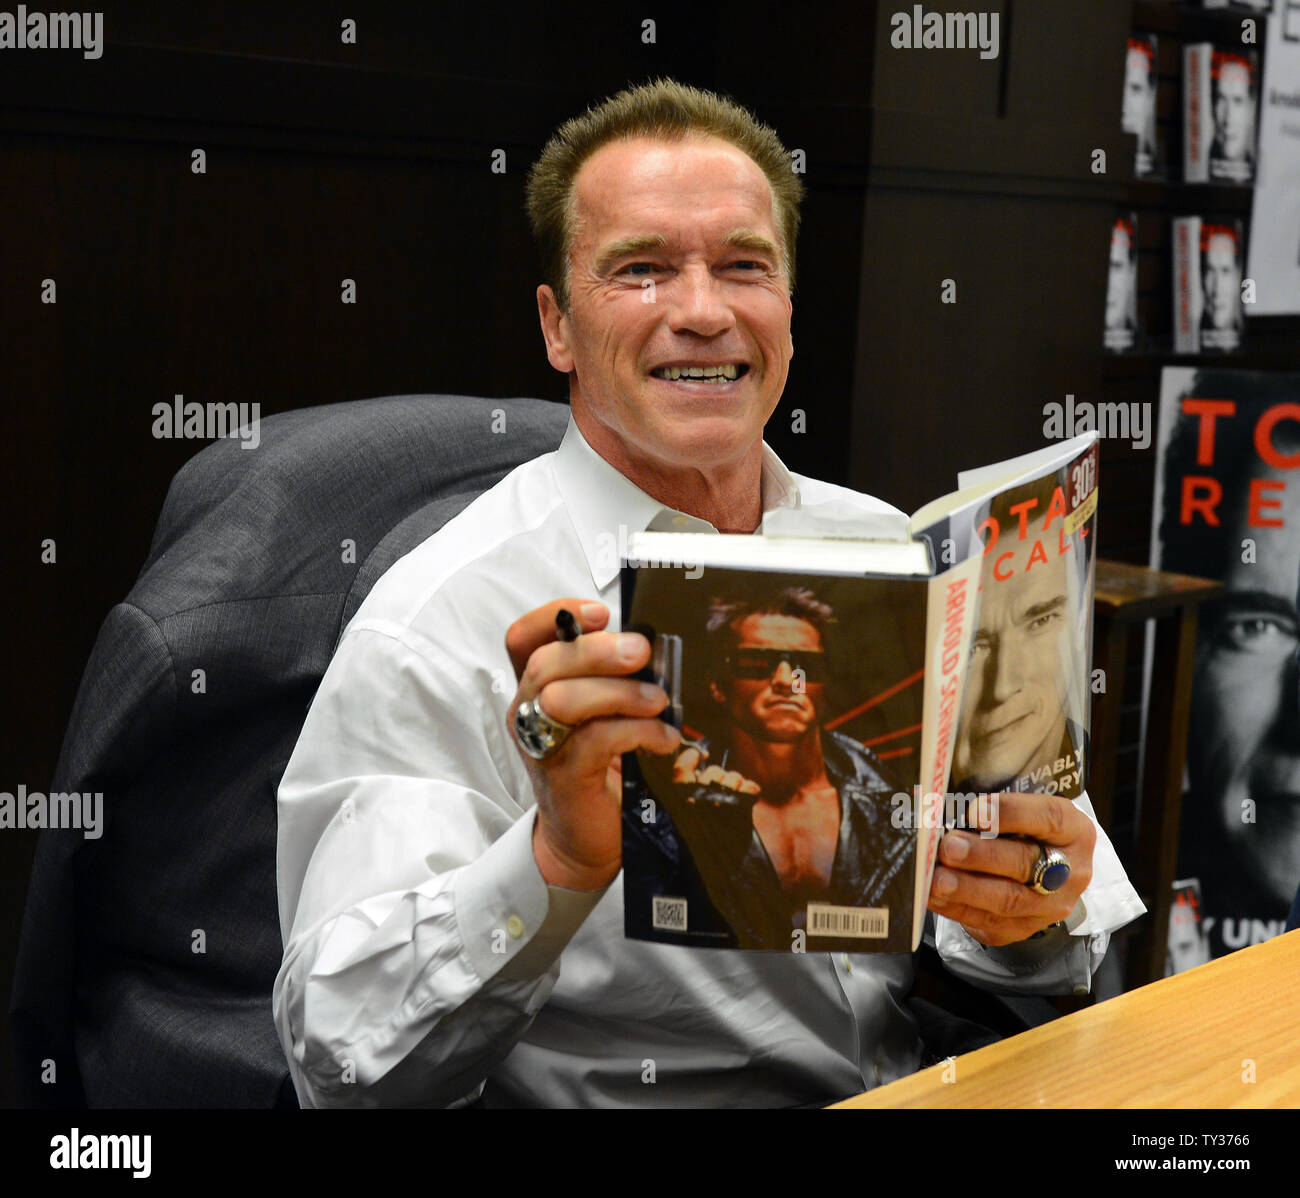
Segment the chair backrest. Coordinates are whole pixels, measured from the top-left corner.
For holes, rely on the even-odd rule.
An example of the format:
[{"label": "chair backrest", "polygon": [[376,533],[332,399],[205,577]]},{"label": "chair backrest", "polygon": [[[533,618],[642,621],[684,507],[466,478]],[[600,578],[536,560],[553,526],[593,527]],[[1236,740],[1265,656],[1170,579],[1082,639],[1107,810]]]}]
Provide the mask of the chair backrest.
[{"label": "chair backrest", "polygon": [[537,399],[500,400],[428,395],[390,397],[295,411],[264,419],[256,450],[232,439],[210,444],[177,474],[166,499],[146,563],[128,597],[106,617],[79,689],[51,791],[103,794],[103,834],[96,840],[74,830],[42,832],[29,891],[12,1002],[18,1101],[25,1105],[268,1106],[296,1101],[271,1016],[270,997],[281,954],[275,883],[276,790],[318,684],[348,619],[382,572],[517,465],[559,445],[569,409]]}]

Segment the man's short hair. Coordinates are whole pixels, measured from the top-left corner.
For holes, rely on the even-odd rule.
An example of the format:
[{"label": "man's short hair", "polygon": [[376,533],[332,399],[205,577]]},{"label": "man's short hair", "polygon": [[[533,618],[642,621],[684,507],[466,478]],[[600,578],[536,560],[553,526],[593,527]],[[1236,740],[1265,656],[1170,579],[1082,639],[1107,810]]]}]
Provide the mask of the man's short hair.
[{"label": "man's short hair", "polygon": [[777,615],[798,618],[813,626],[819,634],[828,660],[832,660],[832,652],[828,644],[828,634],[836,622],[833,610],[828,604],[818,599],[812,590],[806,587],[790,586],[755,595],[716,595],[708,605],[705,629],[709,651],[709,665],[715,673],[720,671],[724,659],[735,647],[737,643],[736,625],[752,615]]},{"label": "man's short hair", "polygon": [[560,125],[529,172],[526,190],[529,219],[541,253],[544,280],[552,288],[562,311],[569,308],[569,259],[574,237],[574,182],[583,163],[602,146],[614,141],[642,136],[677,142],[689,135],[715,136],[746,153],[763,171],[772,190],[775,222],[781,238],[787,284],[793,294],[795,249],[803,187],[792,168],[790,155],[773,129],[760,123],[748,110],[728,98],[665,78],[647,84],[626,89]]}]

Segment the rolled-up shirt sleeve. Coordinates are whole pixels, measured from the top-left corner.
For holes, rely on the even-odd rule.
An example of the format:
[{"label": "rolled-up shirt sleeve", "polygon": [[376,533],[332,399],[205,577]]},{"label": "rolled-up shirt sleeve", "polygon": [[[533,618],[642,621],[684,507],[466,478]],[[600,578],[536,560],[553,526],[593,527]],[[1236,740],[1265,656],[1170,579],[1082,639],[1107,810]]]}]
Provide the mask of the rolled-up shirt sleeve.
[{"label": "rolled-up shirt sleeve", "polygon": [[504,731],[505,701],[408,628],[376,622],[351,627],[326,673],[280,787],[277,869],[284,954],[272,997],[275,1022],[303,1105],[447,1105],[474,1093],[527,1029],[559,977],[559,953],[600,897],[546,886],[532,854],[534,816],[531,790]]}]

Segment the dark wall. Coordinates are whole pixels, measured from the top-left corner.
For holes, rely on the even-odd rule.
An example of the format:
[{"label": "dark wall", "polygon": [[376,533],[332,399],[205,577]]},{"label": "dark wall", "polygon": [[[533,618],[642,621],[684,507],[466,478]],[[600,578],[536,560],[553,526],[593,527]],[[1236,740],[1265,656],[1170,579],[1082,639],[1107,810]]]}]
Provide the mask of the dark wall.
[{"label": "dark wall", "polygon": [[[960,52],[893,52],[887,18],[906,3],[793,4],[488,6],[209,2],[116,5],[106,16],[104,57],[87,62],[74,52],[6,52],[0,64],[0,191],[5,234],[0,303],[6,603],[6,711],[0,734],[0,790],[47,785],[77,684],[101,619],[135,579],[170,477],[199,445],[151,437],[152,405],[172,399],[259,401],[263,413],[411,390],[565,398],[565,382],[546,365],[535,315],[536,264],[521,205],[525,170],[556,123],[625,84],[663,74],[733,93],[807,155],[807,197],[795,305],[796,355],[785,405],[807,411],[804,436],[779,412],[768,438],[793,468],[872,491],[910,508],[950,486],[957,469],[1040,444],[1043,403],[1064,397],[1155,399],[1160,357],[1108,364],[1100,352],[1108,221],[1119,203],[1172,211],[1177,194],[1129,183],[1132,142],[1118,131],[1123,36],[1134,15],[1130,0],[999,0],[1004,42],[995,61]],[[1107,444],[1102,554],[1143,559],[1154,455]],[[0,985],[6,993],[35,834],[0,834]],[[1143,224],[1147,306],[1165,284],[1155,225]],[[1100,178],[1088,169],[1093,147],[1105,147],[1114,166]],[[339,22],[358,16],[358,45],[340,45]],[[957,281],[958,304],[939,304],[942,279]],[[1175,21],[1160,5],[1137,5],[1148,21]],[[57,541],[57,565],[40,564],[42,539]],[[356,280],[358,303],[340,303],[342,279]],[[57,305],[39,302],[44,278],[57,282]],[[207,152],[207,174],[191,173],[193,149]],[[506,151],[506,174],[490,171],[493,150]],[[655,18],[655,44],[642,42],[645,17]]]}]

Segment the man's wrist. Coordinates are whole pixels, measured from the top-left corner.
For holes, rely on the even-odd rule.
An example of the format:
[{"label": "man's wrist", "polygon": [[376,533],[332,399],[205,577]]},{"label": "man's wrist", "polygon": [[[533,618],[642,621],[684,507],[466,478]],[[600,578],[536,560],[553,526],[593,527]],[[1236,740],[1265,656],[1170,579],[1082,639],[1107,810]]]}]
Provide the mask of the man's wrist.
[{"label": "man's wrist", "polygon": [[542,878],[548,885],[576,891],[592,892],[605,890],[618,874],[621,864],[618,860],[603,866],[587,866],[574,862],[564,854],[555,850],[546,837],[539,812],[533,831],[533,854]]}]

